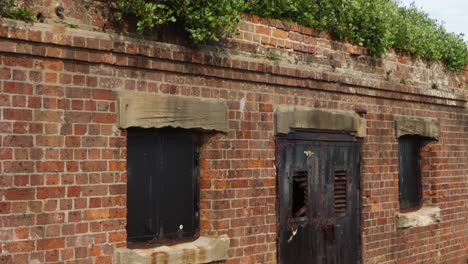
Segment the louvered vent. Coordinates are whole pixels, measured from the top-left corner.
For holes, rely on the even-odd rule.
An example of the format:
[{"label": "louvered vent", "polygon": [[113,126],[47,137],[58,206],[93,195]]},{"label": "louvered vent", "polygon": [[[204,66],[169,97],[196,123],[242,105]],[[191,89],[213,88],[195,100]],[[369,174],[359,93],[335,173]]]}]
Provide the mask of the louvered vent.
[{"label": "louvered vent", "polygon": [[292,188],[293,186],[293,200],[292,209],[294,218],[299,217],[305,217],[306,215],[307,209],[309,205],[308,196],[308,175],[307,171],[296,171],[293,177]]},{"label": "louvered vent", "polygon": [[347,183],[346,172],[344,171],[337,171],[335,172],[334,181],[334,209],[335,215],[339,216],[341,215],[345,215],[347,210]]}]

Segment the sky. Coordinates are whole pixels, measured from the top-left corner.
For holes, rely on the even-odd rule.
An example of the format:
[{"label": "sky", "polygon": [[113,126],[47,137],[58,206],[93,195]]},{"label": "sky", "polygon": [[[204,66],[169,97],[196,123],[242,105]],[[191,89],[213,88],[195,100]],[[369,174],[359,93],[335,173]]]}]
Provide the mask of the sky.
[{"label": "sky", "polygon": [[415,2],[416,6],[421,8],[428,13],[430,17],[444,22],[445,29],[446,28],[448,32],[463,33],[465,41],[468,41],[468,0],[399,0],[404,5],[410,5],[410,3]]}]

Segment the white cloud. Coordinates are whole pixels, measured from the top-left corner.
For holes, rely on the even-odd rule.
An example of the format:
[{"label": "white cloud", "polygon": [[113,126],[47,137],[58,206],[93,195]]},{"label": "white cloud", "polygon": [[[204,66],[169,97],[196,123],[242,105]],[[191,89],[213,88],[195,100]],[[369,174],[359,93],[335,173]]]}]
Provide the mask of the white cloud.
[{"label": "white cloud", "polygon": [[408,5],[413,2],[417,5],[416,6],[421,8],[428,13],[430,17],[436,19],[444,24],[445,28],[450,32],[459,33],[463,33],[466,41],[468,41],[468,0],[404,0],[400,0],[403,5]]}]

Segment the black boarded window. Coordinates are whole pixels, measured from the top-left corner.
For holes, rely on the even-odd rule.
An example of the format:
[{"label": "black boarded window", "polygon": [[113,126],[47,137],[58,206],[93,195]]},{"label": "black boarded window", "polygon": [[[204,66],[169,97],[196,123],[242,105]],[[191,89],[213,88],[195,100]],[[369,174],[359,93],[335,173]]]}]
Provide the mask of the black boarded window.
[{"label": "black boarded window", "polygon": [[398,150],[399,154],[399,202],[401,211],[407,211],[416,210],[420,208],[422,204],[421,155],[421,150],[425,143],[425,138],[418,136],[403,136],[399,138],[399,146]]},{"label": "black boarded window", "polygon": [[196,136],[188,130],[180,129],[145,129],[129,128],[128,132],[127,153],[127,206],[128,210],[127,219],[127,236],[129,242],[145,241],[160,244],[166,244],[177,241],[190,240],[196,237],[199,224],[199,197],[198,174],[198,141]]}]

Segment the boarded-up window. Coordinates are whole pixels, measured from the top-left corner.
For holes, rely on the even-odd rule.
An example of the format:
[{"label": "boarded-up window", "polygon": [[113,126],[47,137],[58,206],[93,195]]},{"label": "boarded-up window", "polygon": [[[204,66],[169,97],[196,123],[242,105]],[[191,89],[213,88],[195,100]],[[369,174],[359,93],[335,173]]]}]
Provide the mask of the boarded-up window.
[{"label": "boarded-up window", "polygon": [[425,142],[425,138],[418,136],[402,136],[399,140],[399,196],[400,210],[405,211],[416,210],[420,208],[422,204],[422,193],[421,170],[421,150]]},{"label": "boarded-up window", "polygon": [[198,141],[196,136],[188,130],[180,129],[143,129],[129,128],[128,133],[127,164],[128,192],[128,200],[127,233],[129,242],[146,241],[161,243],[191,239],[197,232],[199,224],[198,150]]}]

